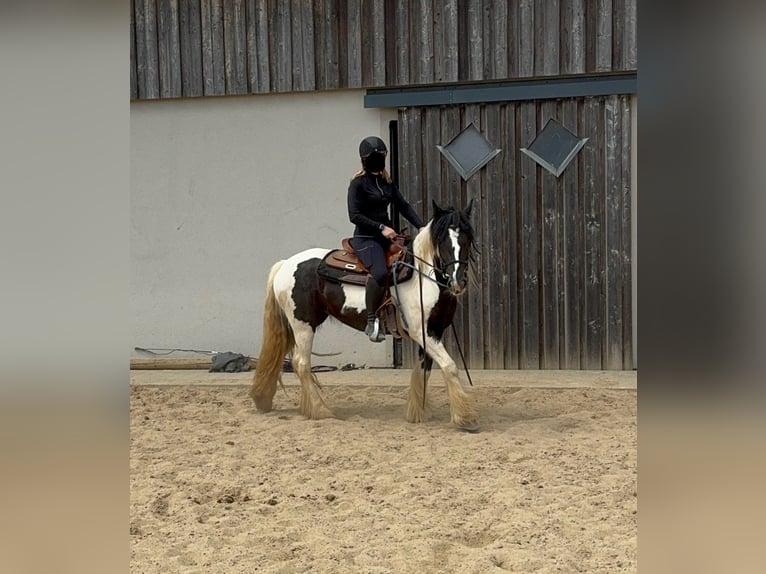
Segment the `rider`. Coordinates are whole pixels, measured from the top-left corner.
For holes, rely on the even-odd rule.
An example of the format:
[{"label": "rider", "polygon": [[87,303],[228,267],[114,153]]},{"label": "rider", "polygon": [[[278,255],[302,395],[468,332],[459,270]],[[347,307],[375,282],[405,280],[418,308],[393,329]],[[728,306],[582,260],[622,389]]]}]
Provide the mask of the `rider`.
[{"label": "rider", "polygon": [[389,276],[389,271],[386,264],[386,252],[391,241],[397,236],[388,212],[389,204],[394,203],[402,215],[419,230],[423,227],[423,222],[410,204],[406,201],[392,181],[385,168],[387,149],[384,142],[374,135],[363,139],[359,147],[362,169],[354,175],[349,185],[347,201],[350,221],[356,225],[354,233],[353,246],[356,254],[371,274],[366,287],[367,326],[364,333],[374,342],[385,341],[385,335],[376,316],[376,311],[380,305]]}]

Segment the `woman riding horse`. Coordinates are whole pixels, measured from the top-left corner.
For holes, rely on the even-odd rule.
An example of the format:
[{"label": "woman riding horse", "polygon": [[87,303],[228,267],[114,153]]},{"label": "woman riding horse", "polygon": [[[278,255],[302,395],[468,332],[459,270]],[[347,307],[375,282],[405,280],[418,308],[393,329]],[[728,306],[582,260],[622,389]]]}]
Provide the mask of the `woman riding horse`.
[{"label": "woman riding horse", "polygon": [[356,225],[354,232],[353,247],[358,257],[371,274],[366,287],[365,299],[367,314],[367,326],[364,333],[374,342],[385,341],[385,334],[376,315],[381,303],[389,277],[389,272],[386,262],[386,253],[390,243],[397,235],[388,212],[389,205],[393,203],[404,217],[419,230],[423,227],[423,222],[413,208],[403,197],[385,169],[387,150],[384,142],[374,135],[363,139],[358,149],[363,169],[356,173],[350,183],[347,196],[349,220]]},{"label": "woman riding horse", "polygon": [[[461,430],[473,432],[479,429],[475,400],[462,385],[455,362],[448,353],[442,340],[445,329],[451,325],[458,303],[458,297],[466,291],[474,244],[474,233],[470,221],[472,202],[464,209],[442,208],[433,202],[433,217],[412,241],[412,254],[415,268],[412,278],[397,284],[391,295],[402,320],[403,334],[419,346],[419,363],[412,371],[406,413],[408,422],[422,422],[429,418],[429,410],[425,390],[433,361],[438,364],[447,387],[451,420]],[[317,379],[311,368],[311,351],[316,332],[329,316],[361,332],[368,323],[365,288],[359,285],[327,280],[318,271],[331,249],[311,248],[274,263],[268,277],[263,321],[262,344],[250,393],[259,412],[272,411],[274,397],[286,356],[290,356],[293,369],[301,383],[300,413],[314,420],[332,414],[319,393]]]}]

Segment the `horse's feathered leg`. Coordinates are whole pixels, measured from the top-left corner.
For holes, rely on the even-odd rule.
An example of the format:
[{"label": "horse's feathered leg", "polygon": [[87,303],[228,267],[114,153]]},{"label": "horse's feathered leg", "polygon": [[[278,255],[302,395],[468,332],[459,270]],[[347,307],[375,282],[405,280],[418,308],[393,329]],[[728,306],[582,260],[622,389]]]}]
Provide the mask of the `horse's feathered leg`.
[{"label": "horse's feathered leg", "polygon": [[406,417],[408,422],[415,423],[425,422],[430,417],[430,411],[428,403],[424,399],[425,386],[430,376],[433,360],[430,356],[424,355],[423,348],[419,346],[419,360],[412,371],[407,407],[407,412]]},{"label": "horse's feathered leg", "polygon": [[270,272],[268,280],[263,323],[263,341],[261,351],[258,358],[252,386],[250,392],[258,410],[264,412],[271,411],[277,382],[280,378],[285,355],[291,351],[294,343],[293,334],[284,312],[279,304],[274,288],[274,278],[284,262],[280,261],[273,266]]},{"label": "horse's feathered leg", "polygon": [[459,379],[457,366],[440,341],[429,340],[427,348],[429,353],[440,366],[443,375],[446,380],[451,414],[451,421],[460,428],[472,432],[478,431],[479,426],[474,394],[466,391]]},{"label": "horse's feathered leg", "polygon": [[[458,427],[466,431],[475,432],[479,430],[478,414],[473,393],[466,391],[459,379],[457,366],[447,351],[442,342],[428,335],[425,347],[427,352],[440,367],[447,386],[451,417],[451,421]],[[411,409],[416,409],[415,405],[411,405],[413,398],[413,387],[411,384],[410,393],[410,399],[408,403],[408,414]],[[411,332],[412,338],[422,346],[422,336],[416,332]],[[422,405],[422,393],[420,397]]]},{"label": "horse's feathered leg", "polygon": [[313,344],[314,332],[310,325],[296,321],[291,323],[295,336],[295,346],[292,356],[292,362],[293,368],[301,383],[300,413],[310,419],[317,419],[332,415],[319,393],[318,383],[315,376],[311,370],[311,349]]}]

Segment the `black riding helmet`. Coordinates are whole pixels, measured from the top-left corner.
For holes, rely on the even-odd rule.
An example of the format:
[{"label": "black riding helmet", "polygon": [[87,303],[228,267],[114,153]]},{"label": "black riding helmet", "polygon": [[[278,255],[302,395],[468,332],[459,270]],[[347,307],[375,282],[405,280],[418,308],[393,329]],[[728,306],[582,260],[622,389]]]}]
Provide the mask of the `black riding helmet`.
[{"label": "black riding helmet", "polygon": [[369,157],[371,154],[376,153],[386,154],[387,150],[386,146],[382,139],[376,136],[369,136],[360,142],[359,150],[359,154],[362,159]]}]

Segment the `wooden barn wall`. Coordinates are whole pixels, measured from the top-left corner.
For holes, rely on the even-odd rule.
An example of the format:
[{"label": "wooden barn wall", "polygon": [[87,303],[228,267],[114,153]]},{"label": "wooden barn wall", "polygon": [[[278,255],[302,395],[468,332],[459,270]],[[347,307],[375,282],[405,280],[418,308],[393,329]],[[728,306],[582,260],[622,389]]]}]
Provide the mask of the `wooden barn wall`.
[{"label": "wooden barn wall", "polygon": [[636,70],[636,0],[131,0],[131,99],[148,99],[374,87],[385,87],[482,80],[501,80],[540,76]]},{"label": "wooden barn wall", "polygon": [[[465,206],[474,198],[473,220],[479,247],[476,263],[476,281],[462,297],[455,324],[469,367],[493,369],[632,369],[631,208],[631,104],[629,95],[603,97],[403,109],[399,111],[400,179],[403,193],[431,218],[431,199],[443,205]],[[588,142],[558,179],[521,152],[551,117]],[[466,183],[435,147],[448,142],[472,121],[501,153]],[[411,342],[403,343],[404,366],[412,366],[415,350]],[[446,331],[445,342],[453,357],[460,363],[452,330]]]}]

